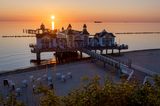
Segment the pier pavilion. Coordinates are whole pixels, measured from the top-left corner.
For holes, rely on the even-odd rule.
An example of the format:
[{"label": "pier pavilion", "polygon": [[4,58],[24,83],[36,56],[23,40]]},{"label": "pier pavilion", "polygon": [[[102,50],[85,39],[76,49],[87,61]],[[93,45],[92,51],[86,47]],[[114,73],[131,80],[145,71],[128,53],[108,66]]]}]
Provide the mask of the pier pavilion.
[{"label": "pier pavilion", "polygon": [[36,53],[37,61],[40,61],[41,59],[41,55],[39,55],[43,52],[54,52],[57,54],[63,55],[63,53],[69,52],[67,53],[75,52],[79,51],[80,53],[81,59],[82,57],[82,53],[84,49],[90,50],[91,52],[93,51],[100,50],[102,55],[104,49],[105,51],[106,49],[106,56],[108,50],[112,50],[112,55],[114,52],[114,50],[119,50],[119,55],[122,49],[123,50],[128,49],[128,45],[122,44],[123,45],[118,45],[115,41],[115,36],[111,33],[104,30],[101,32],[97,33],[94,35],[90,35],[88,31],[87,30],[87,26],[85,23],[83,26],[82,31],[79,31],[72,29],[72,27],[70,23],[66,29],[62,28],[62,30],[61,31],[55,30],[51,30],[44,27],[46,26],[42,24],[39,29],[34,30],[28,29],[27,32],[29,34],[35,34],[36,36],[36,44],[30,44],[31,50],[32,53]]}]

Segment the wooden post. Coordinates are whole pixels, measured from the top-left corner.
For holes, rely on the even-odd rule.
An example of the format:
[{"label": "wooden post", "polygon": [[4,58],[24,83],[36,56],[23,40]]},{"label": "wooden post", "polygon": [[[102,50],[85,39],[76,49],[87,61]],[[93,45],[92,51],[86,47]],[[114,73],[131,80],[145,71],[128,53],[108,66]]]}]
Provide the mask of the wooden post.
[{"label": "wooden post", "polygon": [[121,53],[121,49],[119,49],[119,57]]},{"label": "wooden post", "polygon": [[103,54],[103,50],[100,50],[100,54],[102,55]]},{"label": "wooden post", "polygon": [[57,51],[56,53],[55,51],[55,56],[54,54],[56,61],[57,64],[58,62]]},{"label": "wooden post", "polygon": [[80,59],[81,57],[81,60],[83,55],[81,51],[80,53]]},{"label": "wooden post", "polygon": [[40,52],[37,52],[36,54],[37,62],[40,63],[41,59]]},{"label": "wooden post", "polygon": [[114,49],[112,47],[112,55],[114,53]]},{"label": "wooden post", "polygon": [[108,53],[108,49],[106,49],[106,56]]}]

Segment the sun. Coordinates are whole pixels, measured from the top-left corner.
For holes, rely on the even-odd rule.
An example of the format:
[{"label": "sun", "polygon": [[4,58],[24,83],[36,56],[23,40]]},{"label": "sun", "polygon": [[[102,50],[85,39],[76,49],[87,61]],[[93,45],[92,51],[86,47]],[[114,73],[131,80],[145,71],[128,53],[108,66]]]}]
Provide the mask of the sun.
[{"label": "sun", "polygon": [[55,16],[52,15],[51,18],[53,21],[55,18]]},{"label": "sun", "polygon": [[55,24],[54,22],[55,16],[54,15],[51,16],[52,22],[52,30],[56,29],[55,28]]}]

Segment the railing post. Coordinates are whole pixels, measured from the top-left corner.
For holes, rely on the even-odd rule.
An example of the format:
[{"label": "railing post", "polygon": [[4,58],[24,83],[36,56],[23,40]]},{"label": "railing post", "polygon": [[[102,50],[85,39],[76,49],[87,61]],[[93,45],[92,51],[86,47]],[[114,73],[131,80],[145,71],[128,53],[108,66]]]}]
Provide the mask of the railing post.
[{"label": "railing post", "polygon": [[119,49],[119,57],[121,53],[121,49]]},{"label": "railing post", "polygon": [[37,61],[39,64],[41,60],[41,56],[39,51],[37,51],[36,55]]},{"label": "railing post", "polygon": [[108,53],[108,49],[106,49],[106,56]]},{"label": "railing post", "polygon": [[82,60],[83,55],[81,51],[80,52],[80,57]]},{"label": "railing post", "polygon": [[114,53],[114,49],[112,47],[112,55]]}]

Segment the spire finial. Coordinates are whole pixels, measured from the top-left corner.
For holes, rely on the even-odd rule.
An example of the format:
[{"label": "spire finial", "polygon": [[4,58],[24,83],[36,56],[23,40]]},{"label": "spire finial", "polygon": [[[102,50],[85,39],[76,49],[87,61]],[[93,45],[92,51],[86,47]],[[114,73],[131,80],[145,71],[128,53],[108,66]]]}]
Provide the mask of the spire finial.
[{"label": "spire finial", "polygon": [[86,29],[87,27],[86,23],[85,25],[84,23],[83,28]]},{"label": "spire finial", "polygon": [[42,23],[40,27],[40,29],[44,30],[45,29],[45,25]]},{"label": "spire finial", "polygon": [[69,24],[67,29],[72,29],[72,28],[71,24]]}]

